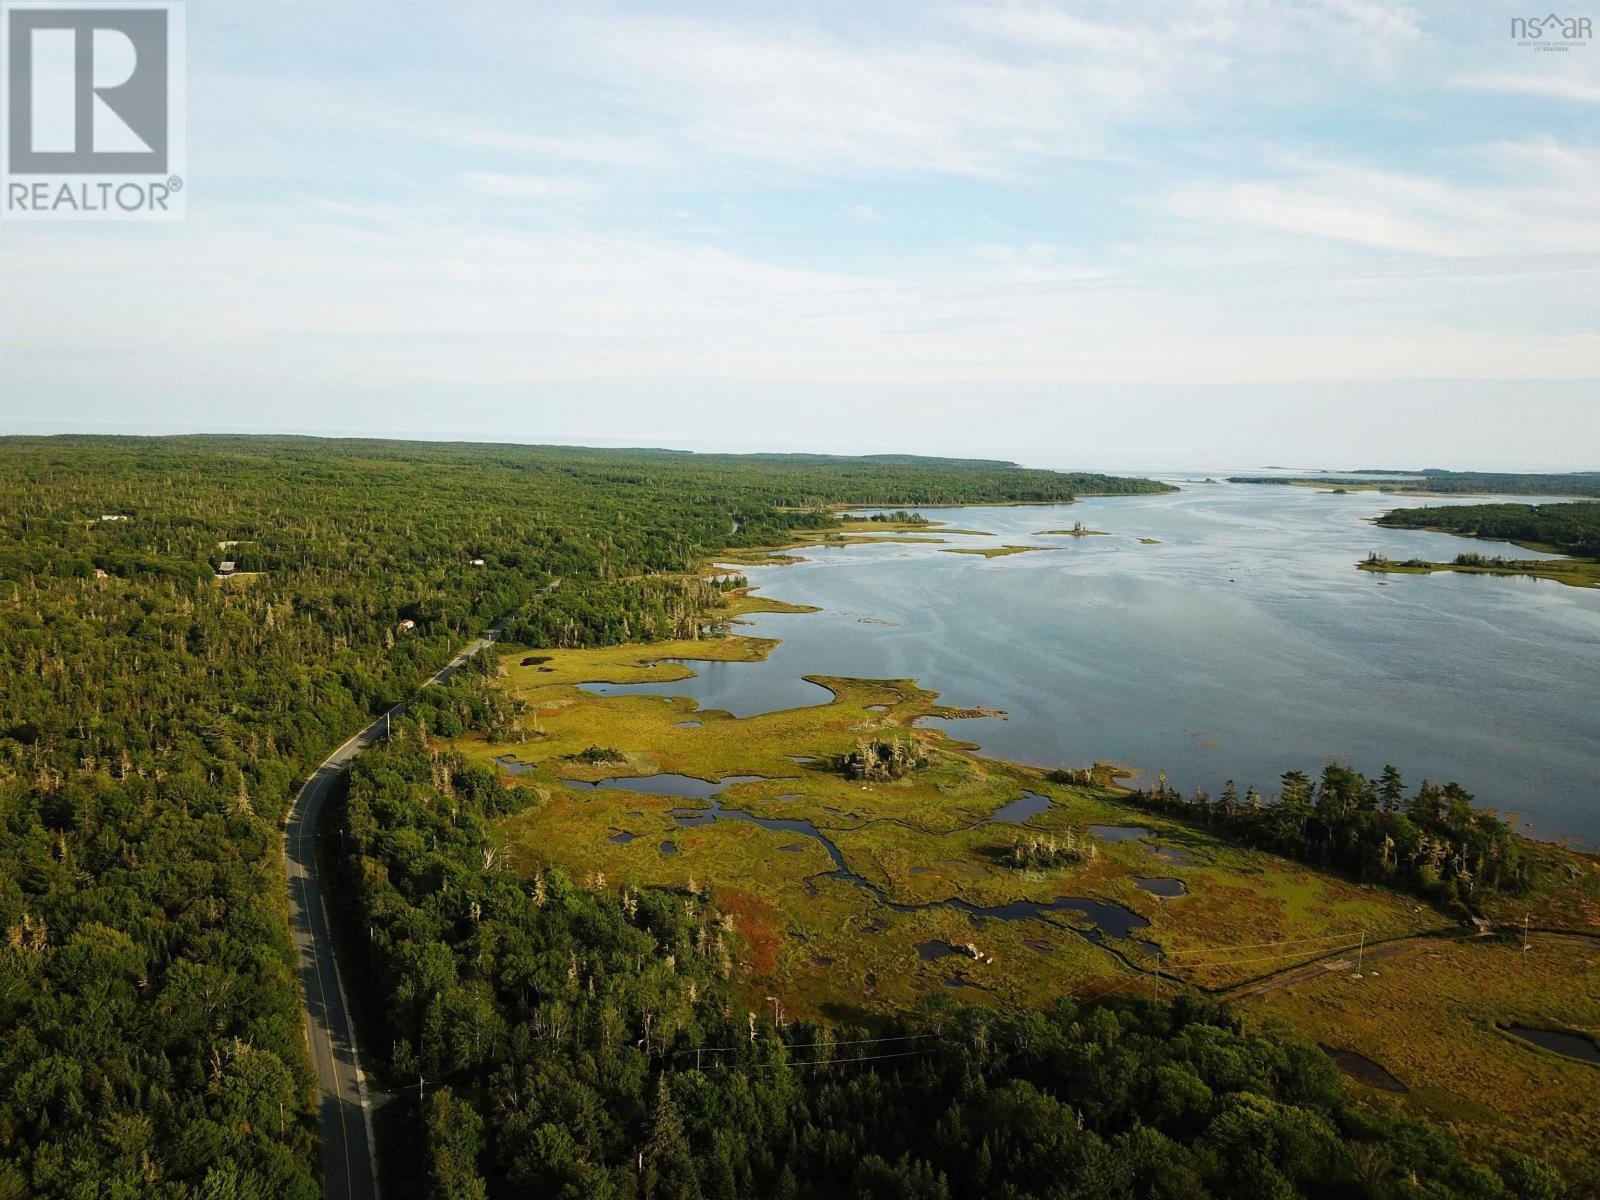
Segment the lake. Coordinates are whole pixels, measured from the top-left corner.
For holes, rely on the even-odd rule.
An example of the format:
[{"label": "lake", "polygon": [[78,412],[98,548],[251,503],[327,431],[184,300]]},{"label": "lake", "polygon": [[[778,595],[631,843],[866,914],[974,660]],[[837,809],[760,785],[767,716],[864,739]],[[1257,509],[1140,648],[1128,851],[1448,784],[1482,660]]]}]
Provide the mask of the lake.
[{"label": "lake", "polygon": [[[1057,548],[993,559],[941,552],[940,545],[886,544],[805,550],[806,563],[747,571],[752,582],[774,597],[822,607],[821,614],[759,614],[741,631],[785,639],[765,663],[696,664],[697,679],[638,689],[683,694],[742,715],[828,699],[804,674],[917,679],[953,706],[995,706],[1010,716],[939,723],[994,756],[1045,766],[1111,760],[1153,776],[1164,768],[1175,787],[1219,789],[1226,779],[1272,791],[1282,771],[1342,761],[1371,774],[1392,760],[1409,782],[1456,779],[1488,806],[1515,812],[1526,833],[1600,843],[1600,592],[1540,580],[1440,574],[1375,576],[1354,567],[1369,552],[1446,561],[1463,550],[1541,557],[1507,544],[1371,526],[1368,519],[1393,507],[1485,501],[1332,494],[1294,487],[1185,483],[1178,494],[1087,499],[1073,505],[920,509],[929,517],[996,537],[947,536],[949,546],[1037,545]],[[1037,536],[1079,521],[1110,536]]]}]

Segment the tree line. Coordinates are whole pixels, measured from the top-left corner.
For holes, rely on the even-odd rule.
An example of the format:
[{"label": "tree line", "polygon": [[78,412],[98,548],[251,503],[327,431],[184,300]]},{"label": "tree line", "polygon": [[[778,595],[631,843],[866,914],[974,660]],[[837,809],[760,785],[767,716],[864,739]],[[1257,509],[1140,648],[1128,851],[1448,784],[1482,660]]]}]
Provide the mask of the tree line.
[{"label": "tree line", "polygon": [[1532,544],[1576,556],[1600,558],[1600,503],[1570,502],[1550,504],[1485,504],[1395,509],[1375,519],[1377,524],[1390,527],[1435,530],[1467,537]]},{"label": "tree line", "polygon": [[1153,810],[1217,829],[1225,836],[1248,845],[1417,894],[1435,902],[1470,901],[1485,891],[1525,892],[1533,882],[1534,863],[1509,825],[1491,810],[1473,805],[1473,796],[1455,782],[1438,785],[1424,781],[1410,797],[1400,771],[1388,764],[1377,778],[1369,778],[1345,766],[1330,763],[1315,781],[1304,771],[1292,770],[1283,774],[1279,791],[1264,799],[1252,786],[1241,796],[1231,779],[1216,798],[1202,788],[1186,796],[1170,786],[1163,771],[1154,788],[1132,792],[1131,801]]}]

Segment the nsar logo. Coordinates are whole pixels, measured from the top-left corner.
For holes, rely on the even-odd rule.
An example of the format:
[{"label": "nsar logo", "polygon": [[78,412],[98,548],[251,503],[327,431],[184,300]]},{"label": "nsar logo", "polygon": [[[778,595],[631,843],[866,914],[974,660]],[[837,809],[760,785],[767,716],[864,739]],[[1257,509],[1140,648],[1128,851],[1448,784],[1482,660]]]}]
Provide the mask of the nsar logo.
[{"label": "nsar logo", "polygon": [[1542,50],[1564,51],[1585,45],[1592,36],[1592,23],[1589,17],[1564,17],[1554,13],[1543,16],[1511,18],[1510,37],[1523,45]]}]

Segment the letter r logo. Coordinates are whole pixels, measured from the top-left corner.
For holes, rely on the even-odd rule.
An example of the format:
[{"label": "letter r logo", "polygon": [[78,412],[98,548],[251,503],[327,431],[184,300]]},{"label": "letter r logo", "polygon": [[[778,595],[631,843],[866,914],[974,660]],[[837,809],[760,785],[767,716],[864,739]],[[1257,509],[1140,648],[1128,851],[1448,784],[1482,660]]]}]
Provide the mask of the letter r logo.
[{"label": "letter r logo", "polygon": [[11,8],[7,9],[8,170],[14,174],[162,174],[168,170],[168,13],[163,9]]}]

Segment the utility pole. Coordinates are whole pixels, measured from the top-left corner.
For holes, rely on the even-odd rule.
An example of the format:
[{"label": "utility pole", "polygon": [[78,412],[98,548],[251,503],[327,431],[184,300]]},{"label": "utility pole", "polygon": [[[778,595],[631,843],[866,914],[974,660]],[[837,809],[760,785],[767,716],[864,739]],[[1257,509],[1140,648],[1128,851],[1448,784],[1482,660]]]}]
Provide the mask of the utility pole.
[{"label": "utility pole", "polygon": [[1524,942],[1521,950],[1525,953],[1531,950],[1531,944],[1529,940],[1529,915],[1525,913],[1524,920]]},{"label": "utility pole", "polygon": [[1365,935],[1363,929],[1360,935],[1360,941],[1358,947],[1358,952],[1357,975],[1360,975],[1364,954],[1364,943]]}]

